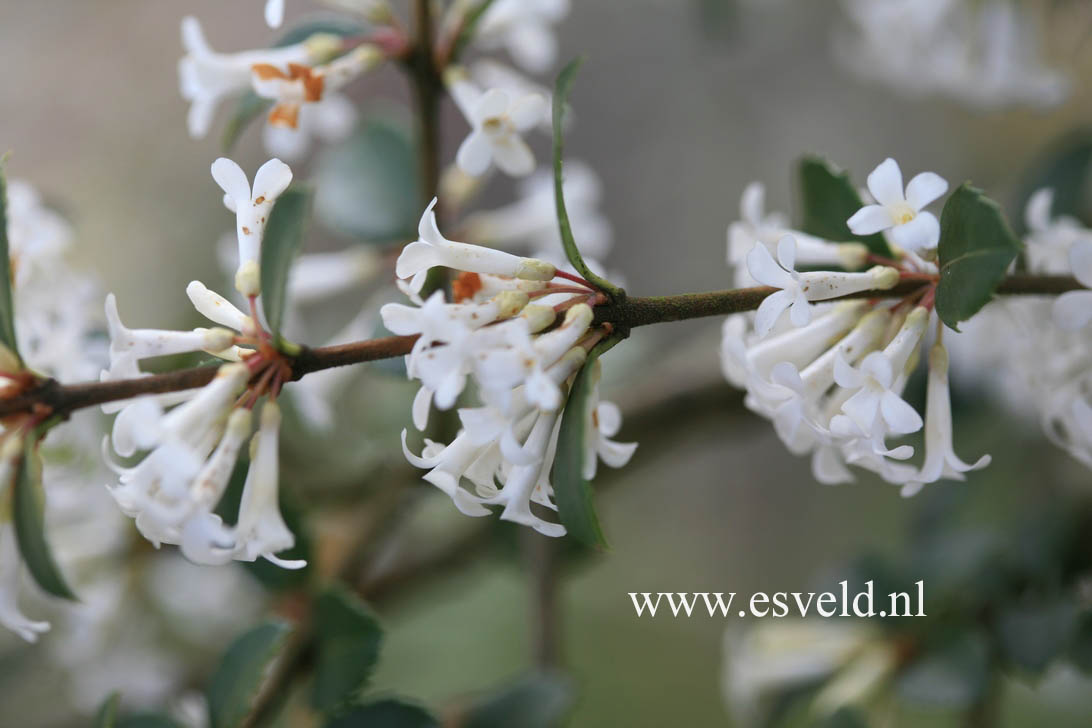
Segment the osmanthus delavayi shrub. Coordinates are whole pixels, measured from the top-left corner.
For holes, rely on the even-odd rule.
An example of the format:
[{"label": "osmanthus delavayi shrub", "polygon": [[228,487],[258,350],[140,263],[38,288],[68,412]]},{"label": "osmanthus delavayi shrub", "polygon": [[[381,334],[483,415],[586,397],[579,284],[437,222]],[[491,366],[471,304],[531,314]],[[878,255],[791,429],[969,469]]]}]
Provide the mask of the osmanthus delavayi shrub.
[{"label": "osmanthus delavayi shrub", "polygon": [[[882,160],[861,189],[830,162],[807,156],[798,165],[802,221],[766,211],[763,186],[756,182],[744,190],[739,219],[729,225],[728,261],[736,289],[651,298],[631,297],[595,259],[612,244],[611,224],[597,211],[601,187],[590,167],[564,158],[562,141],[578,61],[560,71],[553,94],[523,72],[544,74],[557,60],[553,27],[569,11],[566,0],[415,2],[411,29],[381,0],[336,0],[344,17],[302,22],[269,48],[227,53],[212,51],[196,18],[184,17],[178,75],[192,137],[209,134],[220,106],[235,106],[223,136],[229,147],[253,120],[264,119],[264,143],[274,156],[250,175],[227,156],[211,161],[211,176],[236,227],[227,258],[231,288],[191,281],[184,293],[209,326],[185,331],[128,328],[120,313],[134,304],[105,296],[106,344],[96,339],[86,297],[95,289],[64,265],[68,227],[22,183],[12,182],[0,199],[0,493],[0,623],[32,642],[50,626],[21,612],[18,587],[24,566],[42,589],[58,598],[76,598],[45,533],[44,507],[52,507],[53,479],[80,480],[70,470],[42,467],[52,443],[80,424],[65,422],[77,410],[98,406],[115,418],[101,451],[111,475],[106,491],[149,543],[176,545],[191,562],[211,566],[260,560],[303,573],[313,622],[306,628],[271,621],[247,632],[229,647],[204,699],[213,726],[259,725],[275,709],[262,680],[271,663],[315,666],[312,705],[334,725],[435,725],[435,719],[415,704],[360,697],[381,648],[378,623],[358,596],[339,586],[308,584],[312,558],[281,493],[282,397],[313,428],[328,427],[346,365],[400,357],[417,390],[401,434],[404,457],[465,516],[498,518],[594,546],[604,544],[591,488],[600,464],[624,469],[638,445],[621,439],[622,412],[600,396],[601,358],[641,325],[726,314],[720,353],[725,377],[746,392],[745,406],[769,420],[790,453],[809,456],[817,481],[842,484],[864,469],[897,486],[904,496],[989,465],[991,457],[957,445],[950,400],[951,341],[996,326],[999,308],[1026,323],[986,335],[994,348],[1030,374],[1048,435],[1074,457],[1092,465],[1092,231],[1051,211],[1052,189],[1039,190],[1027,203],[1027,234],[1022,241],[985,191],[923,171],[905,180],[896,160]],[[380,123],[361,124],[344,89],[388,64],[404,69],[419,98],[417,144]],[[302,308],[394,277],[398,286],[327,342],[293,342]],[[1004,86],[968,55],[957,77],[1001,102],[1043,101],[1060,83],[1036,67]],[[314,209],[378,245],[302,256]],[[437,103],[447,94],[470,128],[451,161],[439,157]],[[491,210],[467,211],[477,191],[493,175],[518,179],[519,201]],[[335,146],[313,181],[299,181],[286,161],[301,159],[315,141]],[[853,53],[868,55],[879,10],[847,2],[861,35]],[[214,362],[150,375],[147,361],[187,353]],[[919,412],[903,396],[917,370],[926,370],[926,406]],[[527,136],[552,132],[552,159],[540,171]],[[464,60],[472,50],[505,49],[521,71],[492,59]],[[272,28],[285,22],[285,0],[268,0],[264,15]],[[540,694],[565,690],[555,678],[513,689]],[[98,725],[115,725],[119,704],[104,703]],[[918,17],[910,26],[916,33],[940,21]],[[902,439],[923,431],[923,449]],[[372,338],[379,321],[391,335]],[[893,64],[875,72],[897,77]],[[393,431],[383,447],[399,447]],[[359,161],[358,179],[345,171]]]}]

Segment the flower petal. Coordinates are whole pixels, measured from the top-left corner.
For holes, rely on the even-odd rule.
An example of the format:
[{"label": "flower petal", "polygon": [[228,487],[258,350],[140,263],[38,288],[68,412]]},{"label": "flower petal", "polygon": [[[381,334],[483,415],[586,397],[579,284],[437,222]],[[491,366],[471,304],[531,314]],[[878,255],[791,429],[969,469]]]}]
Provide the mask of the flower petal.
[{"label": "flower petal", "polygon": [[784,289],[792,285],[793,280],[790,274],[775,261],[766,246],[757,241],[747,256],[747,266],[750,274],[758,283]]},{"label": "flower petal", "polygon": [[856,235],[870,235],[895,226],[895,220],[888,208],[881,205],[867,205],[856,212],[847,222],[849,229]]},{"label": "flower petal", "polygon": [[488,89],[478,101],[473,113],[475,121],[479,124],[487,119],[500,116],[504,114],[508,111],[510,100],[508,94],[504,91],[498,88]]},{"label": "flower petal", "polygon": [[755,333],[760,337],[767,335],[782,314],[792,301],[792,293],[785,291],[778,291],[764,299],[757,309],[754,322]]},{"label": "flower petal", "polygon": [[1083,240],[1074,243],[1071,248],[1069,254],[1069,258],[1072,272],[1081,284],[1088,288],[1092,288],[1092,241]]},{"label": "flower petal", "polygon": [[777,249],[778,261],[781,267],[788,271],[795,270],[796,252],[796,239],[791,235],[785,235],[779,240]]},{"label": "flower petal", "polygon": [[906,188],[906,201],[915,211],[919,211],[946,193],[948,186],[947,181],[933,172],[923,172],[912,178]]},{"label": "flower petal", "polygon": [[914,408],[893,392],[887,390],[881,397],[880,404],[883,417],[892,431],[899,434],[906,434],[915,432],[923,426],[922,418]]},{"label": "flower petal", "polygon": [[258,170],[255,175],[252,193],[254,200],[264,197],[267,202],[276,200],[292,181],[293,175],[289,166],[276,157],[264,163]]},{"label": "flower petal", "polygon": [[1060,295],[1053,303],[1053,320],[1061,328],[1068,331],[1077,331],[1088,325],[1092,320],[1092,291],[1071,291]]},{"label": "flower petal", "polygon": [[493,157],[493,146],[484,132],[475,129],[464,140],[457,151],[456,158],[457,164],[462,171],[471,176],[481,176],[488,169]]},{"label": "flower petal", "polygon": [[517,100],[510,110],[509,115],[516,128],[521,131],[526,131],[538,124],[543,118],[546,111],[546,101],[540,94],[529,94]]},{"label": "flower petal", "polygon": [[901,171],[896,161],[891,158],[887,158],[868,175],[867,186],[870,192],[877,202],[882,205],[893,205],[905,201]]},{"label": "flower petal", "polygon": [[238,164],[227,158],[221,157],[214,161],[211,167],[211,172],[214,179],[225,193],[229,197],[237,204],[251,199],[249,183],[245,174]]},{"label": "flower petal", "polygon": [[495,141],[493,147],[493,155],[495,163],[500,170],[511,176],[520,177],[528,175],[534,171],[535,161],[533,153],[528,145],[517,135],[512,135]]},{"label": "flower petal", "polygon": [[893,228],[890,234],[894,243],[905,250],[914,251],[936,247],[939,243],[940,229],[938,219],[930,212],[919,212],[911,221]]}]

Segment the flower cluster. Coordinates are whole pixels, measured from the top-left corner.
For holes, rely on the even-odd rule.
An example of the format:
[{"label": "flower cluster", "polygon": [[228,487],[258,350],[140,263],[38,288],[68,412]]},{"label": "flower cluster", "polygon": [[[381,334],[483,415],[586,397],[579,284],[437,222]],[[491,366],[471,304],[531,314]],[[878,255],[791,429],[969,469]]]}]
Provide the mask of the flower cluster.
[{"label": "flower cluster", "polygon": [[[967,384],[982,383],[981,371],[991,373],[987,379],[1018,416],[1037,412],[1045,433],[1053,442],[1088,467],[1092,467],[1092,318],[1092,292],[1074,291],[1056,297],[1032,296],[997,301],[986,306],[953,340],[965,372],[976,372]],[[1041,188],[1030,197],[1024,214],[1028,232],[1025,241],[1027,271],[1034,273],[1072,275],[1083,285],[1092,288],[1092,231],[1071,217],[1052,215],[1054,191]]]},{"label": "flower cluster", "polygon": [[[234,560],[253,561],[261,556],[285,568],[302,568],[304,562],[280,560],[275,554],[293,547],[295,540],[280,515],[278,493],[278,444],[281,416],[276,397],[292,373],[259,320],[256,301],[260,291],[259,261],[265,222],[274,202],[291,180],[291,170],[279,160],[270,160],[256,173],[253,190],[239,166],[223,157],[212,165],[212,175],[225,193],[225,204],[236,213],[239,257],[235,287],[250,302],[249,314],[196,280],[185,290],[196,310],[218,326],[184,331],[127,328],[120,319],[114,295],[107,296],[106,313],[110,337],[110,366],[100,376],[104,380],[144,376],[139,363],[145,359],[201,351],[231,362],[220,367],[214,379],[203,388],[164,395],[143,396],[121,406],[110,439],[116,454],[125,459],[145,453],[134,466],[112,464],[119,480],[109,488],[123,513],[134,518],[138,530],[154,544],[178,544],[186,557],[199,564],[222,564]],[[270,395],[261,409],[258,429],[251,442],[250,459],[236,526],[227,527],[216,512],[254,426],[252,411],[261,395]],[[103,407],[108,412],[119,410],[116,403]]]},{"label": "flower cluster", "polygon": [[[458,409],[461,428],[448,445],[427,439],[421,455],[411,453],[403,430],[403,447],[410,462],[429,471],[424,478],[446,493],[461,512],[473,516],[489,515],[489,505],[503,506],[500,518],[523,524],[551,537],[565,534],[564,527],[533,512],[532,504],[554,510],[550,473],[569,382],[584,364],[589,351],[607,332],[594,324],[592,305],[600,295],[580,279],[555,282],[556,268],[548,262],[447,239],[439,232],[431,204],[420,221],[419,239],[405,247],[395,269],[413,305],[388,304],[380,310],[385,326],[395,334],[419,336],[406,360],[407,374],[422,383],[413,405],[413,421],[418,430],[426,429],[432,405],[443,411],[454,407],[472,378],[482,405]],[[612,441],[621,424],[617,407],[599,400],[597,386],[589,408],[584,476],[594,477],[599,459],[615,468],[629,461],[637,445]],[[421,299],[428,271],[438,265],[460,272],[453,285],[455,301],[447,302],[441,290]]]},{"label": "flower cluster", "polygon": [[911,94],[942,94],[969,105],[986,108],[1025,105],[1042,108],[1057,105],[1069,96],[1071,81],[1065,74],[1045,66],[1031,12],[1019,4],[1001,0],[972,3],[955,0],[843,0],[842,5],[851,23],[836,35],[835,55],[854,73]]},{"label": "flower cluster", "polygon": [[[747,272],[754,281],[781,289],[765,298],[755,313],[734,315],[725,322],[721,354],[724,373],[731,383],[747,390],[746,406],[772,421],[776,432],[793,454],[810,454],[813,472],[818,481],[831,484],[852,481],[851,464],[874,472],[912,496],[925,484],[944,478],[962,479],[964,472],[988,465],[988,455],[971,465],[960,460],[953,451],[948,379],[948,355],[939,334],[928,355],[929,373],[925,420],[901,397],[909,377],[918,364],[929,326],[934,286],[900,301],[858,300],[815,305],[811,302],[868,291],[890,289],[903,277],[935,281],[937,267],[916,254],[936,247],[940,237],[937,219],[923,208],[946,192],[947,182],[931,172],[918,175],[903,189],[901,172],[895,160],[887,159],[868,177],[868,190],[878,203],[864,206],[846,222],[855,235],[883,232],[899,259],[898,266],[878,265],[864,272],[796,271],[797,233],[785,232],[777,244],[776,261],[762,235],[785,230],[779,218],[766,218],[761,209],[761,188],[749,187],[742,204],[746,220],[730,229],[730,258],[738,256],[742,237],[748,230],[760,233],[746,257]],[[847,257],[836,255],[838,244],[805,236],[812,259],[851,261],[863,257],[854,243]],[[910,445],[889,446],[886,441],[920,431],[925,426],[925,457],[921,468],[905,463],[915,452]]]}]

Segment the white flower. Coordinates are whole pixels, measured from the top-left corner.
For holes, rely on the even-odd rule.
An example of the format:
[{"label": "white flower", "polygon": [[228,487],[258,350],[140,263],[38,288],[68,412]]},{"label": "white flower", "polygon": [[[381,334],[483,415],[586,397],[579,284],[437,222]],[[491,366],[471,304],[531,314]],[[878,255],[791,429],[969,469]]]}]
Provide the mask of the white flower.
[{"label": "white flower", "polygon": [[614,403],[601,400],[599,391],[598,380],[601,374],[601,363],[597,360],[594,365],[593,375],[596,379],[595,388],[589,400],[588,420],[585,430],[586,436],[583,476],[588,481],[595,479],[600,459],[609,467],[616,468],[624,467],[630,460],[637,449],[638,443],[621,443],[612,439],[621,429],[622,417],[620,408]]},{"label": "white flower", "polygon": [[300,106],[296,128],[285,125],[268,123],[263,127],[262,138],[265,150],[273,156],[292,162],[302,159],[310,149],[314,139],[328,144],[340,141],[349,137],[356,125],[359,115],[351,100],[342,93],[325,93],[320,101]]},{"label": "white flower", "polygon": [[264,17],[268,26],[272,28],[278,28],[283,24],[285,11],[285,0],[267,0],[264,10]]},{"label": "white flower", "polygon": [[[1057,297],[1053,304],[1053,319],[1058,326],[1067,331],[1078,331],[1092,322],[1092,290],[1066,292]],[[1092,288],[1092,240],[1085,239],[1074,243],[1070,249],[1069,256],[1072,272],[1078,281],[1087,288]]]},{"label": "white flower", "polygon": [[472,129],[460,146],[456,156],[457,165],[470,176],[481,176],[493,164],[510,176],[525,176],[533,171],[535,164],[533,153],[519,134],[534,127],[545,116],[546,104],[542,96],[535,94],[514,97],[496,87],[483,93],[459,71],[448,73],[448,83],[453,99]]},{"label": "white flower", "polygon": [[215,53],[209,46],[197,19],[187,15],[181,22],[182,42],[187,54],[179,61],[178,70],[182,97],[191,103],[187,119],[190,137],[202,138],[208,134],[217,107],[222,100],[247,90],[251,84],[251,69],[256,63],[283,66],[289,64],[307,64],[313,62],[316,56],[306,42],[276,49],[262,49],[230,54]]},{"label": "white flower", "polygon": [[[327,63],[313,67],[296,63],[288,63],[282,66],[272,63],[257,63],[252,65],[252,87],[257,96],[275,101],[268,117],[269,124],[275,127],[285,127],[295,130],[299,127],[301,110],[307,106],[318,104],[357,77],[380,64],[384,59],[383,53],[374,45],[364,44]],[[335,113],[344,115],[343,109],[337,109]]]},{"label": "white flower", "polygon": [[867,182],[869,191],[878,204],[866,205],[846,222],[853,233],[859,235],[869,235],[889,229],[892,242],[909,252],[935,247],[939,243],[940,229],[938,219],[931,213],[923,211],[926,206],[943,195],[948,190],[948,183],[933,172],[922,172],[910,180],[904,191],[901,171],[896,161],[888,158],[869,174]]},{"label": "white flower", "polygon": [[231,347],[236,333],[222,328],[198,328],[191,331],[178,331],[151,329],[128,329],[120,320],[115,296],[111,293],[106,296],[105,310],[110,341],[110,368],[108,375],[112,378],[128,375],[139,360],[161,356],[191,352],[204,351],[215,354]]},{"label": "white flower", "polygon": [[503,45],[518,64],[532,73],[544,73],[554,64],[557,54],[557,42],[550,27],[564,18],[569,12],[570,0],[495,0],[480,21],[477,32],[477,41],[484,49],[495,48]]},{"label": "white flower", "polygon": [[972,464],[965,463],[954,452],[948,373],[949,367],[948,352],[939,341],[930,351],[925,426],[925,460],[920,473],[920,480],[908,484],[903,490],[903,496],[911,496],[926,483],[932,483],[942,478],[964,480],[963,473],[985,467],[992,461],[990,455],[984,455]]},{"label": "white flower", "polygon": [[419,223],[419,239],[406,245],[396,262],[396,276],[401,279],[412,278],[410,286],[415,293],[423,288],[428,270],[436,266],[443,266],[457,270],[475,273],[484,273],[536,281],[549,281],[554,277],[556,270],[554,266],[541,260],[520,257],[505,252],[470,244],[447,240],[438,229],[433,209],[436,203],[435,198],[426,209]]},{"label": "white flower", "polygon": [[235,551],[235,559],[253,561],[262,557],[283,568],[296,569],[306,567],[306,561],[280,559],[274,554],[294,547],[295,537],[285,524],[280,511],[278,496],[278,444],[281,415],[278,405],[273,401],[269,401],[263,406],[259,430],[255,437],[254,454],[247,476],[240,505],[239,522],[236,528],[237,545]]},{"label": "white flower", "polygon": [[881,290],[893,287],[899,280],[898,271],[890,267],[877,266],[863,273],[820,272],[795,272],[796,241],[792,235],[786,235],[778,243],[778,257],[776,262],[764,244],[756,243],[747,257],[748,270],[757,282],[782,289],[766,297],[759,306],[755,318],[755,330],[761,337],[768,333],[783,313],[791,307],[791,322],[798,327],[806,325],[811,319],[810,301],[822,300],[874,289]]},{"label": "white flower", "polygon": [[853,242],[830,242],[790,228],[786,216],[780,212],[765,212],[765,188],[761,182],[752,182],[745,188],[740,201],[740,219],[728,226],[728,263],[736,268],[738,286],[744,287],[755,284],[743,264],[754,243],[760,242],[773,252],[781,239],[790,234],[796,241],[796,263],[808,267],[839,266],[851,271],[863,266],[869,253],[867,246]]},{"label": "white flower", "polygon": [[236,214],[239,260],[235,278],[236,289],[245,296],[253,297],[260,293],[260,248],[268,218],[276,200],[292,181],[292,173],[289,167],[278,159],[271,159],[261,166],[255,175],[252,189],[244,172],[234,161],[221,157],[213,163],[211,169],[213,178],[224,192],[224,205]]},{"label": "white flower", "polygon": [[867,355],[859,368],[852,367],[840,356],[835,360],[834,377],[839,386],[856,391],[842,406],[842,410],[862,432],[871,435],[884,424],[888,432],[903,434],[914,432],[922,427],[922,420],[919,414],[894,391],[893,384],[906,367],[922,338],[930,315],[925,309],[918,307],[907,318],[893,340],[880,352],[873,352]]}]

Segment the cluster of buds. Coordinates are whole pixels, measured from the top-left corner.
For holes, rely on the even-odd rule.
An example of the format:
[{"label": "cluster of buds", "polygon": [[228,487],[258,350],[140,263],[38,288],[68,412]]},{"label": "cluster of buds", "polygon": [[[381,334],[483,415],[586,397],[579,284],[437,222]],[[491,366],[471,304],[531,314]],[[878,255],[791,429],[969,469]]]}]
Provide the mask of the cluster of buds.
[{"label": "cluster of buds", "polygon": [[[946,192],[948,183],[933,173],[919,174],[903,189],[901,172],[894,160],[887,159],[868,178],[869,191],[877,203],[865,206],[846,222],[857,235],[884,232],[899,258],[862,272],[796,271],[797,236],[789,231],[778,241],[776,262],[761,236],[746,255],[747,272],[755,281],[782,289],[764,299],[756,313],[734,315],[725,322],[722,349],[723,371],[731,383],[747,390],[746,406],[773,421],[776,432],[793,454],[811,454],[813,473],[818,481],[831,484],[852,481],[849,464],[862,467],[901,487],[907,497],[940,478],[962,479],[964,472],[988,465],[988,455],[969,465],[954,455],[948,377],[948,355],[941,338],[941,326],[928,356],[929,372],[925,420],[901,397],[910,376],[919,363],[931,317],[937,268],[913,251],[927,252],[939,242],[938,220],[923,208]],[[769,230],[781,225],[762,214],[760,192],[752,186],[745,195],[743,206],[747,221],[732,228],[729,257],[738,251],[742,228]],[[923,281],[921,289],[900,301],[857,300],[815,304],[811,303],[872,290],[886,290],[907,277]],[[812,262],[818,259],[868,262],[852,242],[849,255],[836,255],[837,243],[807,237],[805,247]],[[925,427],[925,459],[921,468],[905,463],[915,452],[908,444],[890,448],[886,440],[917,432]]]},{"label": "cluster of buds", "polygon": [[[438,229],[432,203],[424,213],[419,228],[419,239],[407,245],[397,262],[396,272],[413,305],[388,304],[380,310],[385,326],[395,334],[419,336],[406,360],[408,375],[422,383],[413,404],[413,423],[420,431],[426,428],[432,406],[445,410],[454,407],[472,377],[482,405],[458,409],[461,428],[448,445],[426,439],[422,454],[411,453],[403,430],[403,444],[407,458],[415,466],[430,470],[424,479],[446,492],[461,512],[473,516],[489,515],[488,505],[503,506],[500,518],[530,526],[548,536],[563,536],[564,527],[533,512],[532,503],[554,511],[550,473],[569,382],[584,365],[588,351],[608,333],[607,327],[593,325],[593,308],[602,295],[580,278],[561,273],[550,263],[444,238]],[[599,458],[612,467],[621,467],[629,460],[637,445],[612,441],[621,424],[617,407],[599,400],[597,384],[589,411],[584,476],[594,476]],[[441,290],[422,300],[421,294],[429,270],[439,265],[459,272],[453,284],[454,302],[447,302]]]}]

